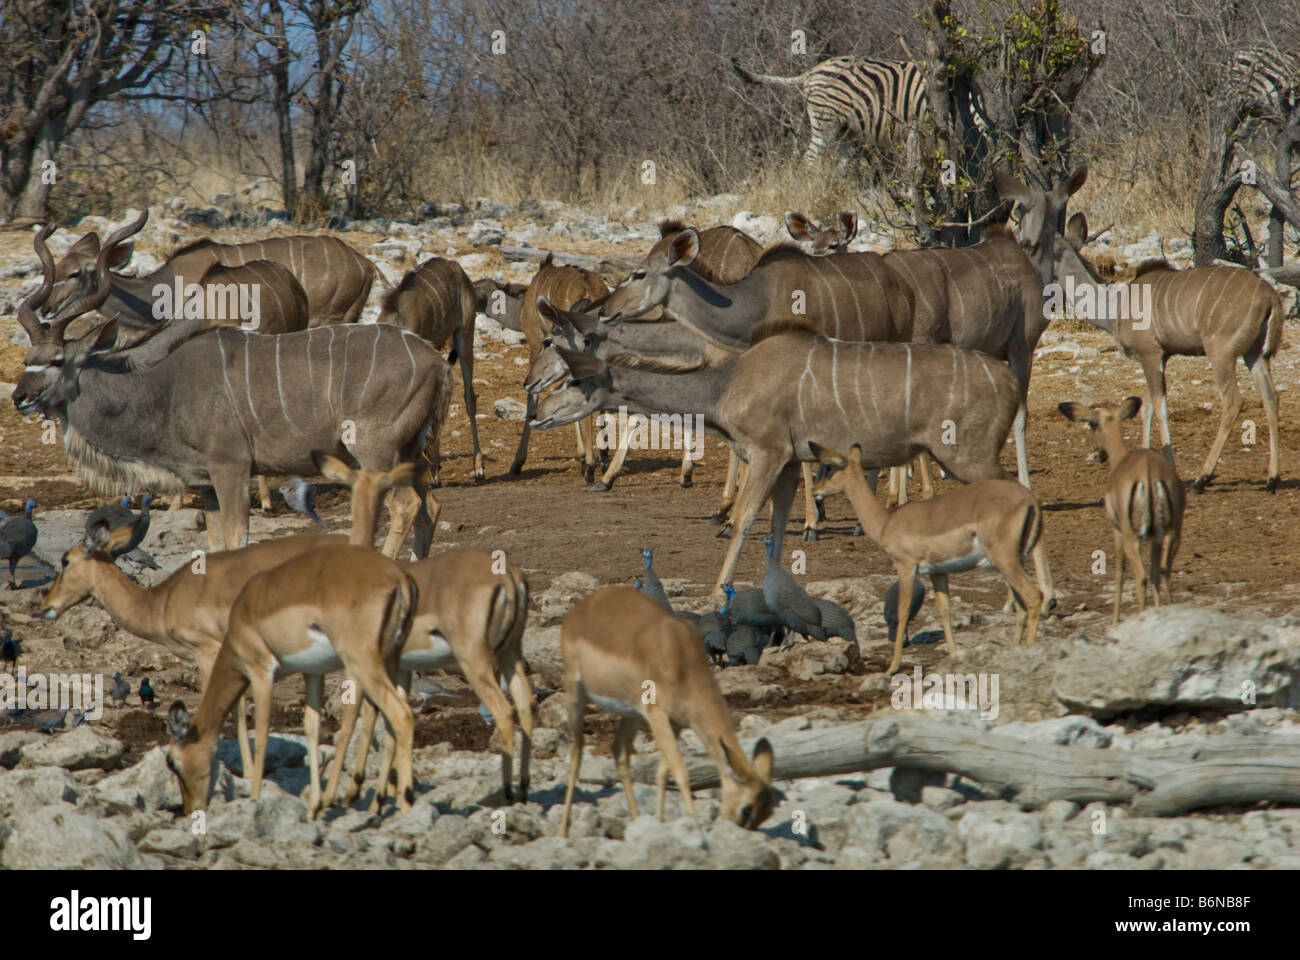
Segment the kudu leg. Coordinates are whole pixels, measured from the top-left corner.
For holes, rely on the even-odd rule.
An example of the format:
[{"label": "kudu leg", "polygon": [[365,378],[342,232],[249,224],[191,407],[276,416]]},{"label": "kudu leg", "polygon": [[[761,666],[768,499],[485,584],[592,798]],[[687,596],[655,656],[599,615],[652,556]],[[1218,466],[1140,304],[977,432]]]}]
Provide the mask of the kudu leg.
[{"label": "kudu leg", "polygon": [[731,512],[733,508],[738,484],[738,478],[741,464],[734,447],[729,444],[729,456],[727,473],[723,488],[722,500],[718,512],[710,518],[710,523],[716,525],[724,525],[728,523]]},{"label": "kudu leg", "polygon": [[270,489],[266,477],[258,474],[257,479],[260,509],[264,514],[269,515],[272,511],[272,502]]},{"label": "kudu leg", "polygon": [[1147,387],[1147,403],[1144,417],[1143,448],[1151,448],[1151,422],[1153,417],[1159,417],[1162,451],[1171,463],[1175,463],[1169,424],[1166,379],[1167,356],[1142,359],[1142,368]]},{"label": "kudu leg", "polygon": [[1026,433],[1028,391],[1032,365],[1032,354],[1025,348],[1011,350],[1008,356],[1008,365],[1018,381],[1019,387],[1018,405],[1013,423],[1019,481],[1025,488],[1030,488]]},{"label": "kudu leg", "polygon": [[535,415],[538,401],[537,395],[530,392],[527,396],[526,409],[521,437],[514,460],[509,472],[515,475],[520,474],[525,463],[531,430],[531,423]]},{"label": "kudu leg", "polygon": [[456,333],[454,341],[458,356],[463,383],[465,406],[471,435],[474,458],[474,474],[476,483],[485,480],[485,461],[481,450],[477,427],[477,419],[476,398],[473,386],[473,355],[472,332],[470,342],[466,344],[466,338],[463,330]]},{"label": "kudu leg", "polygon": [[767,500],[784,465],[775,457],[760,453],[751,461],[744,481],[738,493],[733,513],[734,519],[731,525],[731,540],[723,565],[713,591],[713,596],[720,599],[723,595],[722,586],[732,579],[747,530],[761,508]]},{"label": "kudu leg", "polygon": [[772,533],[774,544],[774,552],[777,557],[782,556],[783,541],[790,514],[793,501],[802,473],[810,465],[791,460],[779,473],[777,480],[771,491],[772,523]]},{"label": "kudu leg", "polygon": [[425,511],[424,498],[409,486],[395,487],[388,494],[388,504],[390,519],[389,531],[382,552],[385,556],[396,558],[418,515]]},{"label": "kudu leg", "polygon": [[813,483],[811,462],[802,462],[801,467],[801,473],[805,494],[805,519],[803,533],[803,540],[807,542],[814,542],[819,539],[818,516],[818,511],[812,492]]},{"label": "kudu leg", "polygon": [[[248,537],[250,504],[247,466],[242,470],[213,474],[212,479],[219,509],[219,520],[225,550],[235,550],[248,545]],[[209,527],[211,527],[211,517],[209,513]]]},{"label": "kudu leg", "polygon": [[1255,380],[1264,408],[1268,423],[1270,443],[1269,472],[1266,487],[1267,492],[1275,493],[1280,481],[1278,407],[1276,393],[1272,379],[1270,358],[1262,356],[1246,357],[1246,362]]},{"label": "kudu leg", "polygon": [[1199,494],[1210,481],[1228,436],[1241,412],[1243,404],[1236,380],[1236,358],[1230,355],[1226,356],[1220,355],[1211,359],[1212,366],[1220,396],[1223,409],[1219,430],[1214,443],[1203,465],[1199,476],[1191,488]]},{"label": "kudu leg", "polygon": [[608,491],[617,477],[622,472],[629,448],[631,422],[629,417],[629,429],[622,431],[619,437],[618,446],[614,457],[599,481],[593,484],[592,490],[600,492]]}]

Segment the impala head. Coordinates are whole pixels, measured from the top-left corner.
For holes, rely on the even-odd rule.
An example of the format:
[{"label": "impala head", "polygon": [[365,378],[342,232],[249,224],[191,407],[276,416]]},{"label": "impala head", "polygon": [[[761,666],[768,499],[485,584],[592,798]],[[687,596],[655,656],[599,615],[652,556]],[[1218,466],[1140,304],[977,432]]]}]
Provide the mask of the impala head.
[{"label": "impala head", "polygon": [[65,335],[66,327],[76,318],[99,308],[112,292],[108,269],[110,257],[121,240],[142,228],[147,217],[147,210],[140,218],[114,232],[96,257],[94,285],[85,295],[65,298],[48,323],[39,319],[36,311],[47,305],[56,284],[57,270],[46,241],[54,228],[47,224],[36,236],[34,246],[43,268],[42,285],[18,307],[18,318],[30,340],[24,371],[13,392],[13,402],[21,415],[35,411],[50,412],[76,396],[76,379],[93,354],[107,350],[116,336],[116,324],[110,321],[78,339],[68,340]]},{"label": "impala head", "polygon": [[418,468],[414,461],[404,461],[387,472],[352,468],[336,457],[320,451],[313,451],[311,455],[320,473],[328,479],[349,486],[352,496],[352,513],[353,539],[372,544],[377,527],[380,501],[384,494],[393,487],[413,485],[416,481]]},{"label": "impala head", "polygon": [[755,830],[770,816],[776,804],[776,796],[771,784],[773,761],[773,751],[770,743],[765,737],[756,742],[751,762],[737,746],[729,746],[724,739],[722,745],[728,764],[737,777],[733,779],[721,771],[722,796],[720,816],[749,830]]},{"label": "impala head", "polygon": [[65,611],[92,597],[97,576],[104,564],[114,565],[114,550],[124,549],[130,543],[141,520],[137,519],[112,531],[104,520],[98,521],[91,526],[83,541],[66,552],[61,561],[59,576],[43,598],[40,606],[41,616],[48,620],[55,620]]},{"label": "impala head", "polygon": [[570,378],[568,382],[551,393],[539,403],[531,425],[537,429],[546,429],[571,423],[588,415],[618,404],[610,402],[613,396],[611,375],[606,363],[589,354],[570,350],[553,343],[550,347],[562,361]]},{"label": "impala head", "polygon": [[601,310],[600,321],[607,323],[617,322],[622,319],[639,316],[655,307],[663,305],[668,298],[673,277],[683,274],[700,253],[700,235],[693,227],[679,232],[662,250],[652,252],[614,290],[605,301]]},{"label": "impala head", "polygon": [[856,211],[841,211],[837,217],[837,226],[833,228],[825,228],[798,212],[789,211],[785,215],[785,223],[790,236],[796,241],[809,244],[813,255],[819,256],[833,253],[846,252],[848,245],[857,234],[859,226]]},{"label": "impala head", "polygon": [[206,809],[209,785],[212,777],[212,765],[211,749],[205,749],[198,730],[183,702],[178,699],[171,706],[168,712],[168,727],[172,739],[167,748],[166,757],[167,767],[178,777],[185,814],[190,814],[197,810]]},{"label": "impala head", "polygon": [[1086,425],[1093,434],[1098,448],[1095,457],[1099,463],[1107,463],[1112,451],[1123,450],[1123,444],[1120,423],[1135,416],[1141,407],[1141,397],[1130,396],[1118,404],[1105,403],[1092,406],[1076,402],[1065,402],[1058,405],[1059,412],[1071,421]]},{"label": "impala head", "polygon": [[[1049,191],[1027,188],[1002,170],[994,171],[995,186],[1002,199],[1012,201],[1019,213],[1019,224],[1016,231],[1017,240],[1037,269],[1044,286],[1070,273],[1078,274],[1083,270],[1077,247],[1066,234],[1066,208],[1070,197],[1085,184],[1088,173],[1087,165],[1076,169],[1062,182]],[[1076,232],[1082,221],[1075,221]]]},{"label": "impala head", "polygon": [[[865,481],[860,472],[862,451],[859,445],[853,445],[847,455],[838,452],[810,441],[809,446],[822,468],[812,490],[814,496],[825,496],[843,494],[858,480]],[[858,465],[856,477],[851,467]]]}]

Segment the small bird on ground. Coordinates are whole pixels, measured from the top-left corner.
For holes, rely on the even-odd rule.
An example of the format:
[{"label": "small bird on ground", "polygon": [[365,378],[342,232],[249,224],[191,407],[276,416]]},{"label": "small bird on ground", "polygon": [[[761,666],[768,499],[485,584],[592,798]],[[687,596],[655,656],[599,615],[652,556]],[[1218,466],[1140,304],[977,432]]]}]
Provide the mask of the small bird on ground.
[{"label": "small bird on ground", "polygon": [[326,533],[330,532],[327,526],[316,513],[313,506],[314,492],[314,486],[302,477],[294,477],[291,482],[278,488],[286,503],[296,512],[315,520]]},{"label": "small bird on ground", "polygon": [[0,525],[0,559],[8,559],[10,577],[8,589],[17,589],[16,570],[18,562],[31,552],[38,538],[38,532],[32,517],[35,501],[30,499],[26,502],[24,513],[18,516],[6,518]]},{"label": "small bird on ground", "polygon": [[6,670],[11,673],[15,670],[17,658],[21,655],[22,651],[21,641],[13,638],[11,631],[6,629],[0,635],[0,662],[7,664]]},{"label": "small bird on ground", "polygon": [[124,706],[125,702],[131,691],[129,683],[122,678],[120,671],[115,671],[108,690],[110,697],[118,707]]},{"label": "small bird on ground", "polygon": [[672,608],[662,584],[652,568],[653,556],[651,549],[645,548],[641,552],[645,562],[645,568],[644,583],[641,589],[653,600],[671,612]]},{"label": "small bird on ground", "polygon": [[142,704],[151,710],[156,708],[158,701],[154,690],[147,677],[142,680],[139,692],[140,699]]},{"label": "small bird on ground", "polygon": [[[898,608],[900,585],[896,580],[886,593],[883,612],[888,632],[888,637],[891,641],[896,634],[898,623]],[[921,578],[914,578],[912,594],[908,615],[908,626],[923,604],[925,596],[925,588]],[[905,634],[905,644],[910,639]]]}]

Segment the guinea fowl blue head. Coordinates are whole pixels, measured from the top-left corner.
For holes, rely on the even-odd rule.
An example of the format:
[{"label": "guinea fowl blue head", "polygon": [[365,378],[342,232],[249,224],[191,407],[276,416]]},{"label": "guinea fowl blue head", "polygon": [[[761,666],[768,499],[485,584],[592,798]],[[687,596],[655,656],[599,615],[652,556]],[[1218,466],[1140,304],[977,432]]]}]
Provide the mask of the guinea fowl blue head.
[{"label": "guinea fowl blue head", "polygon": [[640,592],[643,588],[643,584],[641,578],[634,578],[633,584],[633,588]]},{"label": "guinea fowl blue head", "polygon": [[734,599],[736,591],[732,583],[725,583],[723,587],[725,602],[720,612],[725,614],[729,614],[729,608]]},{"label": "guinea fowl blue head", "polygon": [[647,570],[651,569],[653,557],[652,550],[649,548],[645,548],[640,551],[645,561],[645,565]]},{"label": "guinea fowl blue head", "polygon": [[122,507],[129,509],[131,505],[130,496],[124,494],[120,502]]},{"label": "guinea fowl blue head", "polygon": [[25,504],[25,515],[29,520],[31,517],[36,503],[34,499],[28,499]]},{"label": "guinea fowl blue head", "polygon": [[772,557],[774,548],[774,541],[773,536],[769,535],[764,538],[764,545],[767,556]]}]

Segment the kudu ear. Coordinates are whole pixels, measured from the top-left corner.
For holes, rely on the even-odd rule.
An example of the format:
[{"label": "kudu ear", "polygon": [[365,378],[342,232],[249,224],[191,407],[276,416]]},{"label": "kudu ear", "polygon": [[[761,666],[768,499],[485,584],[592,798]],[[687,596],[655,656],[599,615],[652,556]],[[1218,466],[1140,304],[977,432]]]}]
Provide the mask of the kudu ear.
[{"label": "kudu ear", "polygon": [[813,238],[813,228],[810,220],[803,214],[788,210],[785,214],[785,222],[787,230],[793,239],[800,242],[811,242]]},{"label": "kudu ear", "polygon": [[70,247],[65,255],[65,259],[70,258],[78,258],[88,257],[93,261],[98,255],[100,248],[100,240],[98,234],[93,231],[82,236]]},{"label": "kudu ear", "polygon": [[1087,424],[1095,427],[1097,420],[1096,415],[1091,407],[1077,402],[1063,402],[1058,405],[1058,411],[1068,419],[1074,422]]},{"label": "kudu ear", "polygon": [[582,379],[600,374],[605,368],[605,363],[592,355],[581,351],[576,351],[554,344],[553,346],[575,379]]},{"label": "kudu ear", "polygon": [[668,265],[686,267],[693,263],[700,251],[700,237],[695,227],[689,227],[676,236],[670,243],[668,250]]},{"label": "kudu ear", "polygon": [[113,270],[119,270],[123,269],[133,256],[134,250],[134,241],[127,241],[116,245],[109,255],[108,263],[108,267]]},{"label": "kudu ear", "polygon": [[1126,398],[1122,403],[1117,414],[1120,421],[1129,419],[1136,415],[1141,406],[1142,400],[1139,396],[1131,396]]},{"label": "kudu ear", "polygon": [[995,169],[993,175],[994,185],[1000,197],[1005,200],[1011,200],[1018,203],[1027,203],[1032,197],[1032,192],[1008,173],[1000,169]]},{"label": "kudu ear", "polygon": [[88,333],[77,341],[78,347],[84,347],[83,356],[106,352],[112,349],[116,341],[117,327],[117,320],[113,319],[102,324]]},{"label": "kudu ear", "polygon": [[858,233],[859,225],[858,216],[855,211],[842,211],[838,214],[843,238],[842,243],[847,244],[853,240]]},{"label": "kudu ear", "polygon": [[1086,216],[1081,212],[1075,212],[1068,220],[1065,232],[1065,238],[1077,252],[1087,241],[1088,235]]},{"label": "kudu ear", "polygon": [[351,487],[355,481],[356,471],[337,458],[321,451],[312,451],[311,455],[319,473],[327,479],[344,484]]}]

